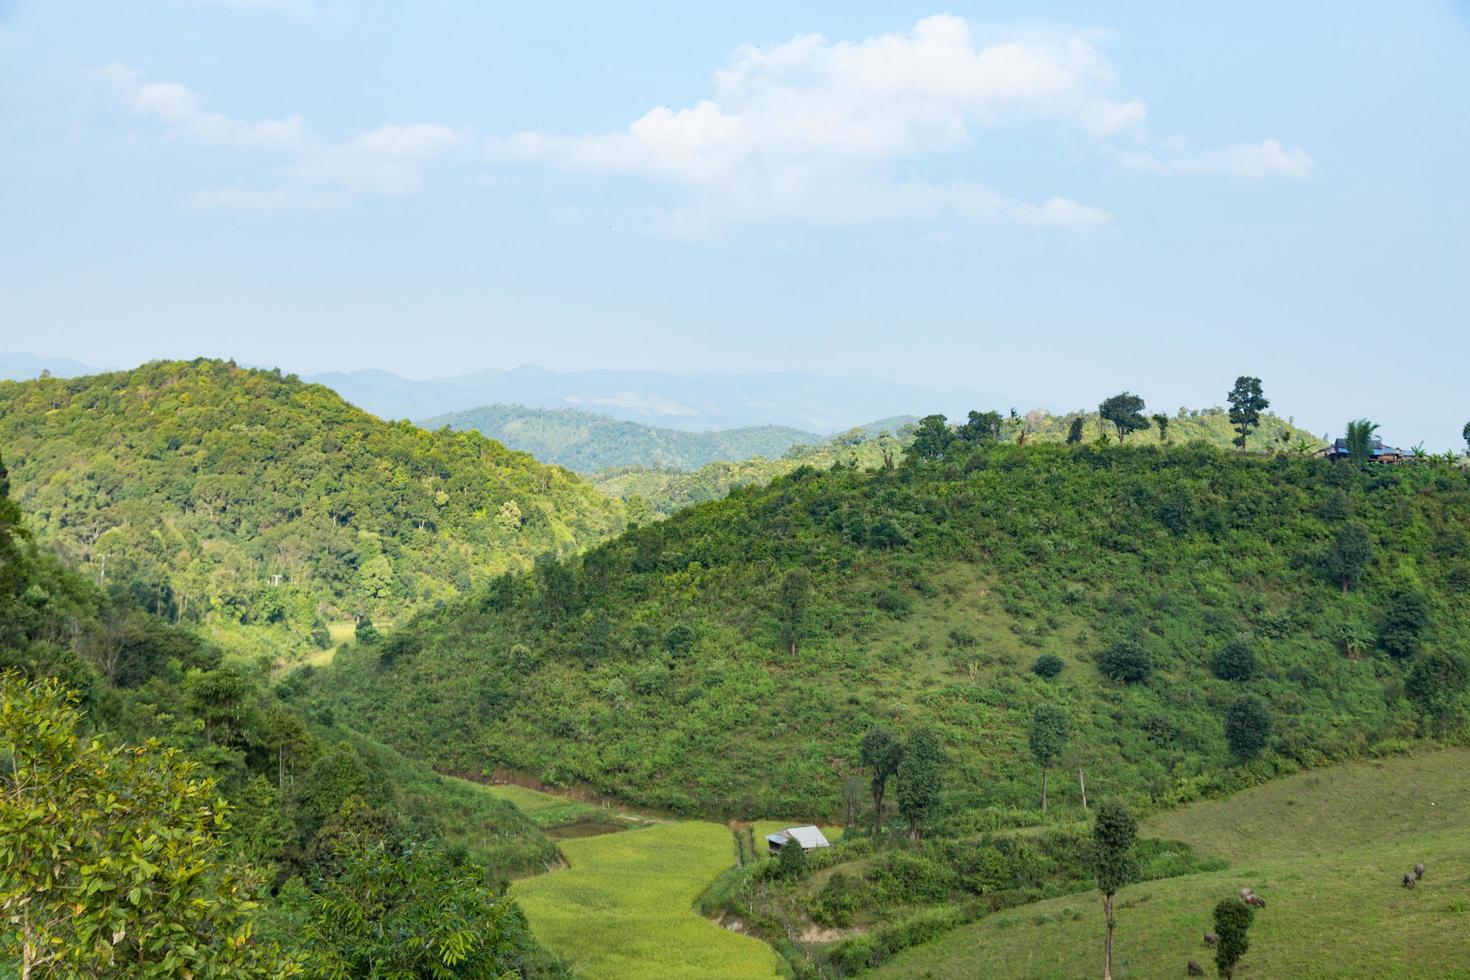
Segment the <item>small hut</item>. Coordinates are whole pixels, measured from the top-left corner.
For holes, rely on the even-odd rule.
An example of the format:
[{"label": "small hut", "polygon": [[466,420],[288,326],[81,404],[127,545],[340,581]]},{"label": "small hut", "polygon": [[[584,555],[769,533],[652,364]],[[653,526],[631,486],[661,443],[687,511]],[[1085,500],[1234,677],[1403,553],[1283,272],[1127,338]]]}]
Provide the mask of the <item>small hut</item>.
[{"label": "small hut", "polygon": [[830,843],[816,826],[793,827],[766,836],[770,855],[777,856],[783,847],[794,842],[807,852],[820,848],[829,847]]}]

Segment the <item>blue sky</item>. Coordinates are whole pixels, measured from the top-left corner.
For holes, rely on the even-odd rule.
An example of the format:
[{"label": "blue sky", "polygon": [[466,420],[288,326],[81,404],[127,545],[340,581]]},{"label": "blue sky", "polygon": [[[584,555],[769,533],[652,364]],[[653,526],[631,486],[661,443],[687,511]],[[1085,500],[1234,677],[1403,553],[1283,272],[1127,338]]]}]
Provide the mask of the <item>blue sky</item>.
[{"label": "blue sky", "polygon": [[136,0],[124,3],[0,2],[0,346],[118,367],[161,356],[221,355],[303,371],[379,366],[414,377],[531,363],[553,368],[803,369],[1008,392],[1020,405],[1068,410],[1128,387],[1158,409],[1218,403],[1237,373],[1260,374],[1278,410],[1323,433],[1360,414],[1380,420],[1389,440],[1450,448],[1470,413],[1464,366],[1470,358],[1470,13],[1464,3],[976,4],[587,4],[358,3],[333,0]]}]

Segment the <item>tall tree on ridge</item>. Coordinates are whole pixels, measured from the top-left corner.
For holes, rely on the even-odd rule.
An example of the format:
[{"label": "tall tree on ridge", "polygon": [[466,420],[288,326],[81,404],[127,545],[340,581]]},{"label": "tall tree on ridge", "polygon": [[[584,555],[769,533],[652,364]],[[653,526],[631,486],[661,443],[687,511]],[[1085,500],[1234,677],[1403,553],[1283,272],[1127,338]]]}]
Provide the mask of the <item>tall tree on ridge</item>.
[{"label": "tall tree on ridge", "polygon": [[1260,424],[1262,413],[1271,405],[1263,393],[1261,381],[1258,377],[1239,376],[1227,397],[1230,405],[1229,417],[1238,434],[1233,442],[1240,448],[1245,450],[1248,437]]},{"label": "tall tree on ridge", "polygon": [[1365,418],[1348,422],[1346,434],[1346,441],[1350,459],[1355,464],[1365,466],[1371,461],[1374,435],[1379,428],[1378,424]]},{"label": "tall tree on ridge", "polygon": [[1144,414],[1145,401],[1140,397],[1125,391],[1103,401],[1098,408],[1101,418],[1115,425],[1120,445],[1124,442],[1128,434],[1148,428],[1149,423]]}]

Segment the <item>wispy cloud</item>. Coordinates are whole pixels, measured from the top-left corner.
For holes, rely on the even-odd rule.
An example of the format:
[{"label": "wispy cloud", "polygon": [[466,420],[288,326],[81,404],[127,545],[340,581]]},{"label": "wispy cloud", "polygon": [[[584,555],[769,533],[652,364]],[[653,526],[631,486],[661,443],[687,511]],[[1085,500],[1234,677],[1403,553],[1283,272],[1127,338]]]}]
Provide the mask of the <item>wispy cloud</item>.
[{"label": "wispy cloud", "polygon": [[1285,145],[1276,139],[1266,139],[1258,143],[1239,143],[1208,151],[1190,152],[1179,139],[1163,141],[1155,150],[1123,152],[1118,156],[1125,166],[1142,171],[1164,174],[1226,175],[1254,179],[1282,176],[1304,179],[1312,175],[1315,164],[1310,154],[1302,147]]},{"label": "wispy cloud", "polygon": [[1016,201],[975,181],[937,182],[894,177],[892,166],[951,150],[968,141],[974,129],[1016,118],[1048,118],[1103,137],[1138,126],[1146,116],[1143,104],[1110,97],[1114,75],[1089,34],[1032,33],[979,45],[966,22],[958,17],[936,16],[921,20],[906,34],[886,34],[855,42],[832,42],[819,35],[803,35],[771,48],[743,46],[715,76],[715,96],[685,108],[654,107],[621,131],[575,136],[528,132],[489,141],[490,152],[498,160],[545,163],[570,171],[634,174],[675,183],[692,191],[693,201],[670,215],[670,226],[687,232],[712,222],[782,218],[837,222],[924,218],[951,211],[969,218],[1070,226],[1095,225],[1107,216],[1099,209],[1057,199],[1038,204]]},{"label": "wispy cloud", "polygon": [[940,14],[919,20],[911,30],[847,42],[806,34],[774,47],[741,46],[715,75],[714,95],[685,108],[653,107],[622,130],[578,135],[525,132],[488,141],[491,157],[500,162],[546,164],[566,171],[636,175],[683,187],[691,199],[667,216],[668,227],[694,233],[725,222],[788,219],[828,223],[931,218],[942,215],[1072,229],[1095,227],[1110,220],[1105,209],[1060,195],[1032,203],[1001,193],[974,177],[936,181],[921,176],[925,164],[972,143],[984,131],[1019,139],[1014,123],[1041,122],[1072,129],[1138,169],[1173,172],[1305,175],[1312,164],[1304,151],[1270,140],[1189,156],[1170,155],[1147,133],[1145,104],[1115,94],[1117,78],[1096,31],[1032,30],[981,40],[963,18]]},{"label": "wispy cloud", "polygon": [[136,113],[160,120],[179,136],[264,156],[264,186],[215,188],[188,192],[184,202],[196,208],[259,211],[334,208],[365,195],[407,195],[420,189],[422,168],[463,141],[463,134],[453,128],[433,123],[389,124],[335,143],[317,138],[307,130],[300,116],[249,122],[205,109],[200,95],[175,82],[145,82],[131,69],[114,65],[108,75],[128,106]]}]

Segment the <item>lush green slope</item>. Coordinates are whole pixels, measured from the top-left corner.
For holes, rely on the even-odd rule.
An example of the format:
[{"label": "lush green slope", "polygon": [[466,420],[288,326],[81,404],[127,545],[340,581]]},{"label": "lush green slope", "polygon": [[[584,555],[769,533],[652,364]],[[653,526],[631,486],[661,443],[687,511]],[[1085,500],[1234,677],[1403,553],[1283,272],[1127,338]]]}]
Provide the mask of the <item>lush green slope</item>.
[{"label": "lush green slope", "polygon": [[[689,473],[666,468],[632,467],[611,468],[594,474],[588,479],[601,490],[631,503],[644,500],[656,513],[666,515],[687,505],[723,498],[734,486],[763,485],[804,465],[825,469],[838,462],[872,468],[881,465],[885,452],[900,459],[913,434],[915,417],[901,416],[859,427],[816,445],[793,445],[781,458],[727,458]],[[1146,430],[1129,435],[1129,445],[1182,445],[1199,442],[1228,450],[1235,436],[1224,408],[1193,410],[1180,408],[1161,431],[1155,419]],[[1029,443],[1066,441],[1074,418],[1083,419],[1082,442],[1091,444],[1116,438],[1112,425],[1102,424],[1096,411],[1055,415],[1039,410],[1001,421],[1002,440]],[[1322,440],[1269,413],[1250,439],[1250,449],[1298,453],[1321,446]]]},{"label": "lush green slope", "polygon": [[695,469],[716,461],[745,459],[753,456],[779,457],[794,445],[821,442],[821,436],[789,427],[771,425],[706,432],[691,432],[658,427],[575,410],[538,409],[512,405],[490,405],[427,419],[419,424],[428,429],[474,430],[515,450],[528,452],[540,461],[587,473],[610,468],[636,466],[682,470]]},{"label": "lush green slope", "polygon": [[[140,972],[174,975],[192,962],[196,975],[225,975],[204,968],[229,954],[235,934],[280,941],[281,957],[259,947],[262,973],[228,973],[232,976],[283,976],[290,965],[305,965],[309,976],[337,975],[317,956],[355,945],[322,943],[320,932],[347,917],[358,888],[373,892],[373,902],[355,907],[369,931],[382,915],[398,917],[394,942],[442,939],[434,930],[453,927],[424,897],[428,884],[441,896],[451,886],[439,878],[451,868],[486,919],[475,923],[477,941],[498,968],[464,975],[561,975],[531,940],[517,909],[501,897],[505,877],[561,863],[556,848],[527,816],[481,787],[450,780],[382,745],[339,726],[329,711],[305,703],[306,668],[273,685],[264,669],[223,663],[223,654],[187,626],[168,623],[138,607],[128,590],[103,590],[36,545],[9,496],[6,469],[0,462],[0,757],[8,775],[0,792],[0,892],[42,910],[62,895],[68,914],[30,919],[53,930],[39,948],[67,951],[79,976],[116,976],[118,955]],[[100,946],[68,930],[86,914],[110,923]],[[0,975],[20,954],[20,928],[0,929]],[[116,887],[106,876],[115,868],[126,868],[125,909],[105,908]],[[43,779],[22,778],[20,771],[37,752]],[[168,791],[158,793],[154,780],[172,772]],[[202,823],[187,798],[203,798]],[[31,888],[38,874],[52,885]]]},{"label": "lush green slope", "polygon": [[[1470,752],[1454,751],[1352,764],[1297,775],[1217,801],[1192,805],[1146,822],[1144,832],[1179,839],[1229,858],[1228,869],[1126,887],[1118,895],[1116,974],[1120,977],[1178,977],[1189,960],[1199,961],[1213,975],[1212,951],[1201,943],[1214,903],[1248,885],[1268,901],[1250,930],[1250,946],[1237,975],[1255,977],[1470,977],[1470,936],[1464,925],[1470,892]],[[913,978],[1008,977],[1040,978],[1096,975],[1103,941],[1102,910],[1096,892],[1047,901],[992,916],[896,956],[873,976]],[[1415,889],[1403,889],[1399,878],[1418,862],[1428,870]]]},{"label": "lush green slope", "polygon": [[387,424],[345,403],[330,390],[288,377],[203,360],[151,363],[131,372],[0,384],[0,443],[9,458],[17,501],[28,511],[38,536],[96,577],[123,583],[148,607],[173,618],[204,623],[235,650],[275,655],[308,646],[314,634],[326,646],[324,621],[362,616],[396,618],[421,605],[473,590],[503,571],[527,568],[538,554],[571,554],[621,529],[623,509],[573,477],[473,433],[429,433],[405,423]]},{"label": "lush green slope", "polygon": [[[1032,711],[1042,703],[1060,706],[1074,729],[1066,770],[1086,769],[1089,791],[1164,805],[1419,734],[1424,706],[1403,693],[1412,665],[1434,651],[1458,655],[1470,646],[1470,483],[1464,470],[1438,462],[1362,471],[1317,459],[1230,454],[1213,448],[1007,446],[952,452],[944,463],[908,462],[891,471],[806,470],[635,530],[565,565],[506,580],[476,599],[427,615],[383,647],[340,656],[321,691],[382,739],[453,769],[506,767],[682,812],[834,816],[862,733],[872,723],[937,726],[949,754],[943,825],[953,830],[1031,820],[1041,775],[1026,746]],[[1247,691],[1268,704],[1274,726],[1265,755],[1246,771],[1234,766],[1221,729],[1228,709]],[[1111,649],[1142,650],[1153,671],[1135,684],[1102,677],[1097,658]],[[1249,680],[1222,680],[1211,672],[1217,653],[1240,637],[1252,648],[1257,669]],[[1348,592],[1329,555],[1362,537],[1373,553]],[[1061,676],[1048,682],[1029,669],[1043,651],[1062,659]],[[801,593],[797,654],[789,653],[790,595]],[[1430,707],[1449,720],[1464,710],[1462,691]],[[1058,787],[1052,804],[1075,807],[1075,793]]]}]

